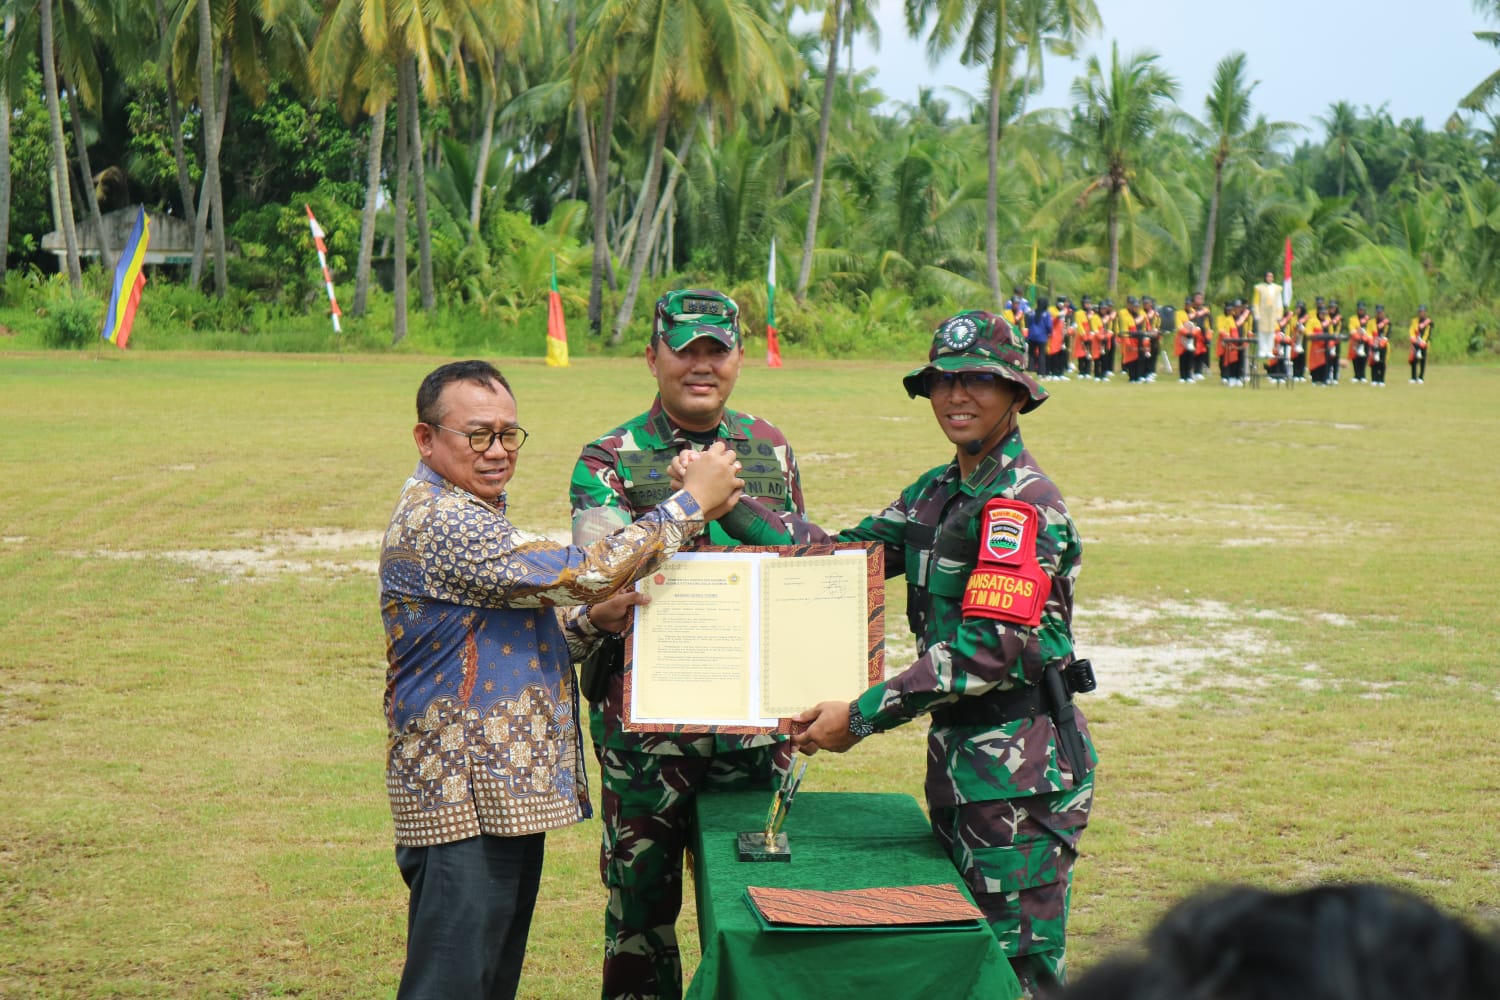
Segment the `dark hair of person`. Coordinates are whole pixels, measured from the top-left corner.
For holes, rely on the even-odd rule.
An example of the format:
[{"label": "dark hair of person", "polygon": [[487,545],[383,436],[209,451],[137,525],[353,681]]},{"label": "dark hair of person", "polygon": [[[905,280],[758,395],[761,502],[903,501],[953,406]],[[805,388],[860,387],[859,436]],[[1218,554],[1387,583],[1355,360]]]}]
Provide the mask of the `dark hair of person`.
[{"label": "dark hair of person", "polygon": [[1473,928],[1406,891],[1376,884],[1332,884],[1284,893],[1241,887],[1210,889],[1190,897],[1169,911],[1148,935],[1143,956],[1110,958],[1076,979],[1056,1000],[1375,1000],[1492,1000],[1500,995],[1500,938]]},{"label": "dark hair of person", "polygon": [[435,424],[443,418],[438,405],[441,394],[448,385],[458,382],[467,382],[489,388],[498,382],[514,399],[514,394],[508,382],[501,372],[488,362],[480,360],[467,360],[443,365],[433,371],[425,377],[418,390],[416,399],[417,417],[421,423]]}]

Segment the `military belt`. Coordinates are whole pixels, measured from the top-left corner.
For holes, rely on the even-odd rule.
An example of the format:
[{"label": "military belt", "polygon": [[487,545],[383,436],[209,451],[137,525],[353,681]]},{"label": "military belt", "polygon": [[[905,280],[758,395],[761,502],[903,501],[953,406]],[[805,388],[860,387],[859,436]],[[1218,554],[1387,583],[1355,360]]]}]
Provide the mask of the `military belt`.
[{"label": "military belt", "polygon": [[948,727],[985,725],[995,726],[1047,713],[1047,709],[1043,693],[1039,687],[1029,686],[1021,688],[994,689],[978,697],[963,697],[956,703],[940,706],[931,712],[932,724]]}]

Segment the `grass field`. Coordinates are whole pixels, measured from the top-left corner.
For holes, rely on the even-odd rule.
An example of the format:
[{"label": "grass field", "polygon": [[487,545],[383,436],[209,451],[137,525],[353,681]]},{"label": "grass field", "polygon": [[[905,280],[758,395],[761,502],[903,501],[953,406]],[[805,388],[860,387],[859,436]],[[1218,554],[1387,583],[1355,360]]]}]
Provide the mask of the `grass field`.
[{"label": "grass field", "polygon": [[[7,997],[379,997],[392,995],[403,955],[405,893],[394,865],[382,777],[384,652],[373,580],[378,538],[416,454],[410,438],[416,385],[436,359],[240,355],[0,353],[0,746],[0,995]],[[1076,631],[1101,685],[1084,703],[1102,756],[1095,813],[1077,873],[1070,954],[1075,970],[1134,940],[1168,904],[1206,883],[1233,880],[1280,887],[1351,878],[1395,882],[1475,921],[1500,917],[1500,626],[1500,368],[1437,368],[1417,387],[1394,364],[1390,388],[1269,389],[1066,383],[1022,424],[1028,444],[1067,496],[1086,543]],[[948,455],[924,403],[903,398],[900,363],[797,363],[775,373],[748,362],[734,403],[779,423],[798,450],[811,514],[827,526],[850,523]],[[512,491],[512,518],[531,529],[565,531],[567,475],[582,443],[647,407],[653,388],[642,361],[583,360],[567,371],[511,361],[521,421],[531,432]],[[602,892],[596,874],[597,822],[553,836],[522,992],[529,998],[583,998],[596,992]],[[867,741],[845,759],[819,755],[808,788],[920,791],[922,733],[912,727]],[[894,587],[889,618],[894,658],[911,653]],[[690,915],[683,922],[690,967],[697,953]]]}]

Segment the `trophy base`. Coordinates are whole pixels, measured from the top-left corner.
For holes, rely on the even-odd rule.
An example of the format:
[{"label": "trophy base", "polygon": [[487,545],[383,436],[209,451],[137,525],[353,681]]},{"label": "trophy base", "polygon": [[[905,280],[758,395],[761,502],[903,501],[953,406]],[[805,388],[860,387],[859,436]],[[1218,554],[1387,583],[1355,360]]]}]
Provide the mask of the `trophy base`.
[{"label": "trophy base", "polygon": [[776,834],[773,841],[768,844],[764,831],[739,832],[737,839],[737,857],[740,862],[791,862],[788,836],[784,833]]}]

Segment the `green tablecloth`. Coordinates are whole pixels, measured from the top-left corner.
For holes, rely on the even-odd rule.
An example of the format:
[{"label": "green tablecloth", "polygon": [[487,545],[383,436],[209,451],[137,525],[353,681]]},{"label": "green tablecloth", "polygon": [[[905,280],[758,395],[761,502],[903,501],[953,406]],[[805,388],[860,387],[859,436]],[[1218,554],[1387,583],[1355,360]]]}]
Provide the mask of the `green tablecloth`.
[{"label": "green tablecloth", "polygon": [[896,932],[824,931],[762,931],[746,900],[746,886],[841,889],[948,883],[962,886],[952,864],[932,837],[925,815],[912,797],[900,794],[800,793],[784,828],[791,841],[791,863],[737,861],[736,834],[762,826],[770,799],[768,792],[703,794],[698,797],[695,877],[703,958],[687,991],[688,1000],[857,997],[861,1000],[920,997],[1010,999],[1022,996],[1015,976],[987,927],[943,930],[908,929]]}]

